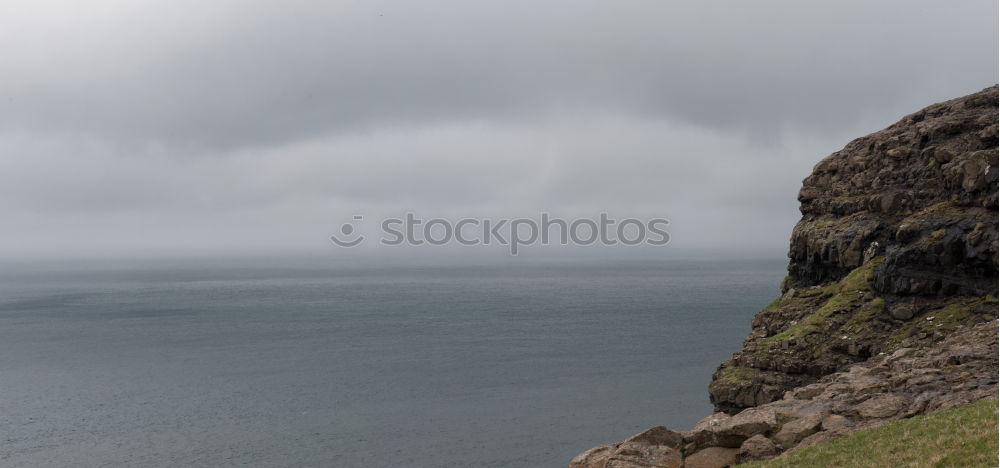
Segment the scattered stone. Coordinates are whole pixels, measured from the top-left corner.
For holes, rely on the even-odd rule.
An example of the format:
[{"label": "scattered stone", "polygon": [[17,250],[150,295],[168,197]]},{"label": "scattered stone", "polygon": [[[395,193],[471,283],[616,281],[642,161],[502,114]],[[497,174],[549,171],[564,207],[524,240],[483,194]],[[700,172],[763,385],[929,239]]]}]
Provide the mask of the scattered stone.
[{"label": "scattered stone", "polygon": [[891,308],[890,315],[894,318],[900,320],[910,320],[916,315],[917,311],[915,305],[912,303],[897,303]]},{"label": "scattered stone", "polygon": [[891,354],[886,361],[887,363],[891,363],[899,360],[913,354],[917,350],[913,348],[900,348]]}]

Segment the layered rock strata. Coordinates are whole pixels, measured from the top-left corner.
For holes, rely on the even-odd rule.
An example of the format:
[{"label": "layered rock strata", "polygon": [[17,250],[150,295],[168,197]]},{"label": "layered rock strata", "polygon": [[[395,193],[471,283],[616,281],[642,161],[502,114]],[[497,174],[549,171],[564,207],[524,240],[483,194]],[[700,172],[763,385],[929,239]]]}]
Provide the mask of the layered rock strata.
[{"label": "layered rock strata", "polygon": [[997,394],[998,150],[998,94],[996,86],[971,95],[930,106],[879,132],[851,141],[846,147],[822,160],[805,180],[798,196],[802,217],[792,232],[787,275],[778,298],[756,315],[742,349],[718,367],[709,386],[709,396],[717,411],[686,432],[655,427],[617,444],[598,446],[579,455],[569,465],[574,468],[675,467],[725,467],[747,460],[764,459],[841,434],[881,423],[976,401]]},{"label": "layered rock strata", "polygon": [[814,382],[819,378],[876,355],[904,347],[926,346],[940,340],[958,327],[996,318],[998,231],[997,204],[998,157],[997,86],[975,94],[934,105],[907,116],[889,128],[852,141],[846,147],[822,160],[804,181],[799,196],[802,217],[792,232],[788,271],[780,297],[756,315],[742,350],[720,365],[710,384],[710,397],[717,410],[731,413],[780,398],[787,390]]}]

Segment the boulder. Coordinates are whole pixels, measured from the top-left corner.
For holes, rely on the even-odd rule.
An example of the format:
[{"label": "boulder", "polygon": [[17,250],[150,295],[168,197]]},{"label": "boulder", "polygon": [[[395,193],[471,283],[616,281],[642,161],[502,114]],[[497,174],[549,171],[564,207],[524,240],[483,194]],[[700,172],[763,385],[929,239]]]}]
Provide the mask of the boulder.
[{"label": "boulder", "polygon": [[821,429],[825,431],[838,429],[849,426],[852,423],[849,419],[841,415],[831,414],[823,418],[821,425]]},{"label": "boulder", "polygon": [[821,393],[825,388],[825,386],[817,384],[813,384],[797,388],[789,392],[794,399],[800,399],[807,400],[815,397]]},{"label": "boulder", "polygon": [[881,419],[891,417],[895,415],[907,405],[907,401],[900,396],[887,394],[875,396],[857,405],[856,410],[859,415],[863,418],[870,419]]},{"label": "boulder", "polygon": [[894,304],[890,310],[890,315],[897,320],[909,320],[915,316],[917,312],[915,304],[911,303],[900,303]]},{"label": "boulder", "polygon": [[[609,458],[605,466],[601,468],[681,468],[683,464],[681,450],[661,445],[651,445],[635,442],[623,442]],[[598,468],[599,464],[595,466],[585,468]]]},{"label": "boulder", "polygon": [[791,448],[805,438],[819,431],[823,420],[828,415],[818,412],[808,416],[789,422],[783,425],[778,433],[771,438],[778,446],[784,449]]},{"label": "boulder", "polygon": [[737,461],[741,463],[754,460],[763,460],[771,458],[778,454],[779,450],[771,440],[762,435],[758,434],[746,440],[740,447],[737,454]]},{"label": "boulder", "polygon": [[701,429],[699,430],[691,430],[681,432],[684,441],[683,454],[688,455],[702,448],[712,446],[718,445],[718,442],[715,431]]},{"label": "boulder", "polygon": [[641,467],[680,468],[682,457],[681,447],[685,444],[682,434],[660,426],[656,426],[633,436],[616,445],[602,445],[589,450],[575,457],[570,464],[570,468],[637,468]]},{"label": "boulder", "polygon": [[757,434],[768,434],[778,425],[776,413],[772,408],[748,408],[720,424],[714,431],[719,445],[724,447],[739,448],[744,441]]},{"label": "boulder", "polygon": [[714,430],[731,419],[731,415],[721,412],[716,412],[700,420],[693,428],[694,431],[705,430]]},{"label": "boulder", "polygon": [[569,468],[605,468],[611,456],[614,452],[616,447],[612,445],[602,445],[592,448],[578,455],[571,460],[569,464]]},{"label": "boulder", "polygon": [[735,465],[737,456],[739,450],[735,448],[710,447],[699,451],[684,459],[684,468],[722,468]]},{"label": "boulder", "polygon": [[668,429],[663,426],[656,426],[629,438],[625,442],[649,445],[660,445],[675,448],[681,448],[684,442],[684,438],[681,433]]}]

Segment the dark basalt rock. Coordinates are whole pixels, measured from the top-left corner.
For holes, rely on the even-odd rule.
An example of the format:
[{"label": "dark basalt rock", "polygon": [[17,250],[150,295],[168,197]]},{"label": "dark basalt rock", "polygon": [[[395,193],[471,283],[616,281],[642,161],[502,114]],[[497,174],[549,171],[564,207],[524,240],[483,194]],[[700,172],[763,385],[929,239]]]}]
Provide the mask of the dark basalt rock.
[{"label": "dark basalt rock", "polygon": [[[998,253],[997,183],[998,179],[998,94],[996,86],[971,95],[930,106],[883,130],[850,142],[846,147],[822,160],[804,181],[798,197],[802,216],[791,235],[789,274],[782,286],[782,297],[757,314],[743,349],[718,367],[710,386],[710,397],[717,410],[732,413],[778,399],[785,391],[807,384],[850,365],[904,346],[918,346],[938,341],[956,328],[996,317]],[[940,317],[934,327],[917,325],[934,314]]]},{"label": "dark basalt rock", "polygon": [[886,261],[878,275],[878,293],[933,295],[985,294],[995,289],[995,282],[983,280],[985,271],[997,271],[997,86],[975,94],[934,105],[906,117],[886,129],[852,141],[844,149],[825,158],[804,181],[799,196],[803,217],[792,232],[788,287],[810,286],[837,280],[863,263],[865,251],[875,243],[874,253],[886,253]]}]

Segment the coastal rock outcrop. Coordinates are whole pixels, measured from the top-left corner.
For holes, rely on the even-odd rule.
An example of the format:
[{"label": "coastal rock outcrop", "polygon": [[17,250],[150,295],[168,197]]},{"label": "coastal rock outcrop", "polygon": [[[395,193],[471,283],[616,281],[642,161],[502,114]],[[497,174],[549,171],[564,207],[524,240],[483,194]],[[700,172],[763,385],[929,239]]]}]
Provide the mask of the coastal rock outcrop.
[{"label": "coastal rock outcrop", "polygon": [[570,464],[571,468],[707,467],[720,468],[751,460],[767,459],[788,451],[882,423],[961,405],[996,396],[998,389],[998,323],[994,320],[972,326],[960,326],[945,339],[925,348],[901,348],[891,354],[882,354],[841,372],[830,374],[809,385],[786,392],[776,401],[745,409],[735,415],[719,412],[706,417],[690,430],[677,432],[658,426],[617,444],[600,446],[578,455]]},{"label": "coastal rock outcrop", "polygon": [[757,314],[743,348],[716,369],[708,391],[716,410],[690,430],[678,432],[659,426],[619,443],[596,447],[573,458],[570,468],[705,466],[721,468],[746,461],[763,459],[887,421],[909,417],[996,396],[998,388],[998,213],[998,89],[996,85],[977,93],[927,107],[878,132],[856,140],[821,161],[804,181],[798,198],[802,215],[791,236],[788,272],[779,297]]},{"label": "coastal rock outcrop", "polygon": [[710,397],[717,410],[732,413],[778,399],[786,392],[876,355],[905,347],[920,347],[940,340],[960,326],[994,319],[997,314],[998,195],[997,86],[971,95],[930,106],[883,130],[850,142],[846,147],[822,160],[804,181],[799,196],[802,217],[792,232],[787,277],[782,286],[782,296],[757,314],[742,350],[720,365],[710,384]]}]

